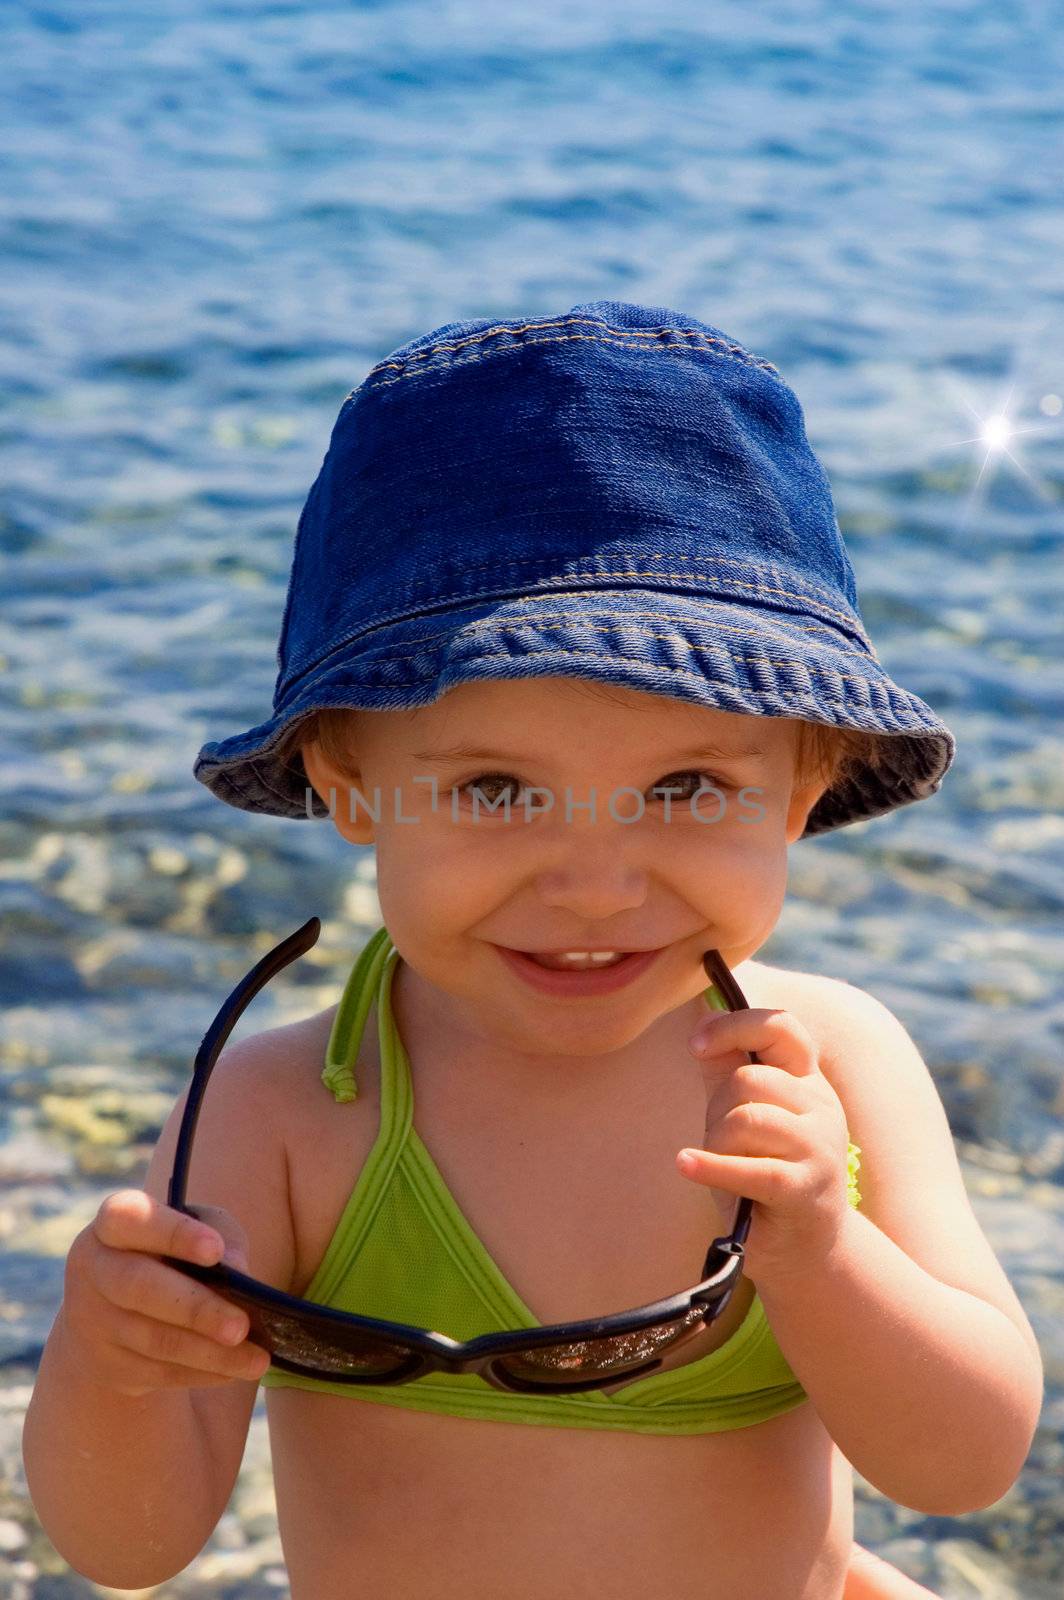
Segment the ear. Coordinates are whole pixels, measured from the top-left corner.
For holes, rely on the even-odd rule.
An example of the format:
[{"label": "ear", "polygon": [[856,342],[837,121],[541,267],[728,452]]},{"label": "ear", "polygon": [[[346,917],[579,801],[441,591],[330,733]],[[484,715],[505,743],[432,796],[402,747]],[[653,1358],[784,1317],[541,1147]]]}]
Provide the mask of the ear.
[{"label": "ear", "polygon": [[786,822],[786,837],[788,844],[793,844],[799,839],[804,831],[809,814],[828,786],[820,781],[794,788],[789,805]]},{"label": "ear", "polygon": [[[329,810],[331,822],[341,837],[354,844],[372,844],[375,840],[373,819],[362,799],[361,769],[353,766],[342,771],[331,763],[325,755],[317,738],[300,747],[303,764],[309,780],[320,801]],[[374,796],[366,796],[371,804]]]}]

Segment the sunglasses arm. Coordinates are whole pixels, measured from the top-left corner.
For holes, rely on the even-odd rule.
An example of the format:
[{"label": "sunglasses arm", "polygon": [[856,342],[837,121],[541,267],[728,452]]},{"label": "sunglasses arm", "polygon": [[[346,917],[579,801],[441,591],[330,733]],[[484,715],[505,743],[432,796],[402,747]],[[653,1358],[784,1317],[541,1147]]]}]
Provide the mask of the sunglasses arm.
[{"label": "sunglasses arm", "polygon": [[314,916],[265,955],[232,991],[222,1005],[203,1038],[195,1057],[192,1079],[179,1130],[172,1173],[168,1191],[168,1203],[172,1208],[191,1214],[184,1203],[190,1155],[201,1105],[211,1071],[238,1020],[253,998],[279,971],[302,955],[316,943],[321,929],[320,919]]},{"label": "sunglasses arm", "polygon": [[[752,1201],[746,1197],[739,1198],[731,1233],[712,1242],[707,1253],[702,1275],[703,1279],[707,1278],[718,1268],[720,1255],[738,1255],[741,1261],[752,1218]],[[705,951],[702,959],[705,973],[730,1011],[749,1009],[749,1004],[737,982],[717,950]],[[751,1052],[746,1052],[751,1063],[756,1063],[757,1057]]]}]

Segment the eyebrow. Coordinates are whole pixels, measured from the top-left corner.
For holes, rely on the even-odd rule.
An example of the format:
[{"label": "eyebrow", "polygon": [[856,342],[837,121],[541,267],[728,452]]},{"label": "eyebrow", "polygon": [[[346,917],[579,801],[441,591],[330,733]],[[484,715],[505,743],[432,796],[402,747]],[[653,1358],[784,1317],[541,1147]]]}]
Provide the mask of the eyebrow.
[{"label": "eyebrow", "polygon": [[[464,745],[455,745],[432,751],[414,752],[415,761],[443,763],[460,760],[501,762],[522,765],[537,759],[533,752],[513,753]],[[708,760],[713,761],[725,761],[765,756],[767,752],[762,747],[751,745],[726,749],[702,743],[699,747],[683,751],[661,753],[656,759],[661,762],[672,761],[680,762]]]}]

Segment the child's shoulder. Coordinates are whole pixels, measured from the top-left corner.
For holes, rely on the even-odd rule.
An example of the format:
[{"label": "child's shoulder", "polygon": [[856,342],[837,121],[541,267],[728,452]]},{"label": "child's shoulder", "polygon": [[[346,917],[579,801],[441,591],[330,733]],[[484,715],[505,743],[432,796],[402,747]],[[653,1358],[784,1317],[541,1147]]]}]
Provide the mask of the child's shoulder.
[{"label": "child's shoulder", "polygon": [[[269,1096],[269,1103],[285,1136],[286,1145],[291,1149],[297,1134],[326,1103],[333,1105],[333,1096],[324,1089],[321,1076],[326,1059],[328,1044],[339,1002],[322,1010],[266,1030],[242,1040],[243,1058],[230,1062],[230,1071],[244,1076],[248,1087],[253,1076],[261,1082],[263,1097]],[[361,1091],[364,1074],[360,1071],[355,1074]]]},{"label": "child's shoulder", "polygon": [[333,1101],[322,1085],[321,1075],[337,1005],[229,1042],[219,1056],[206,1094],[204,1116],[211,1111],[211,1120],[221,1130],[230,1129],[239,1122],[256,1127],[260,1147],[275,1147],[287,1172],[290,1168],[290,1157],[304,1139],[314,1140],[321,1103]]},{"label": "child's shoulder", "polygon": [[882,1005],[872,995],[845,980],[807,971],[786,968],[750,959],[735,968],[735,975],[751,1008],[782,1008],[791,1012],[813,1032],[823,1029],[832,1019],[862,1012]]},{"label": "child's shoulder", "polygon": [[906,1045],[912,1065],[930,1085],[925,1065],[901,1023],[881,1001],[865,990],[845,980],[818,973],[784,968],[751,960],[736,967],[736,977],[752,1009],[785,1009],[806,1029],[816,1048],[819,1068],[832,1085],[850,1116],[851,1138],[860,1145],[858,1130],[869,1118],[876,1103],[875,1058],[882,1058],[884,1045],[896,1051]]},{"label": "child's shoulder", "polygon": [[337,1007],[336,1003],[325,1010],[248,1035],[228,1044],[220,1055],[215,1071],[219,1079],[225,1078],[233,1091],[244,1096],[252,1094],[257,1102],[264,1105],[268,1096],[277,1096],[286,1108],[291,1108],[293,1094],[302,1081],[320,1073]]}]

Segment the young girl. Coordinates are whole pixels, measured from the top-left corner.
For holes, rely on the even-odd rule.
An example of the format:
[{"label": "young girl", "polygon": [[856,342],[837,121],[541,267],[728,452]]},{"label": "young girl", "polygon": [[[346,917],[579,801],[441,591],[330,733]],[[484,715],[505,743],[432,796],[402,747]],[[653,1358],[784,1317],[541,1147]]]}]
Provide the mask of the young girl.
[{"label": "young girl", "polygon": [[[358,956],[337,1007],[229,1046],[214,1069],[195,1141],[188,1191],[206,1228],[166,1203],[184,1094],[162,1132],[143,1189],[112,1194],[70,1250],[64,1293],[25,1424],[26,1477],[43,1527],[73,1568],[119,1589],[162,1583],[194,1559],[227,1507],[260,1380],[267,1394],[279,1522],[294,1600],[414,1593],[438,1600],[640,1600],[681,1591],[714,1600],[853,1600],[930,1593],[853,1543],[853,1470],[906,1507],[954,1515],[992,1504],[1017,1478],[1038,1421],[1043,1373],[1031,1326],[969,1207],[942,1104],[906,1030],[875,998],[839,981],[754,960],[780,918],[792,843],[933,795],[953,757],[953,737],[925,703],[890,680],[866,637],[826,478],[806,439],[800,403],[773,366],[715,328],[669,310],[597,301],[558,317],[450,324],[397,349],[346,399],[299,523],[271,719],[199,753],[196,776],[228,804],[296,819],[327,815],[345,842],[374,846],[383,926]],[[730,1233],[741,1196],[753,1202],[742,1273],[724,1309],[642,1374],[570,1392],[507,1390],[477,1372],[433,1370],[406,1382],[353,1385],[274,1364],[231,1301],[162,1260],[218,1261],[314,1304],[469,1339],[493,1332],[600,1318],[675,1296],[699,1283],[709,1241]],[[702,957],[717,951],[749,1007],[716,1011]]]}]

